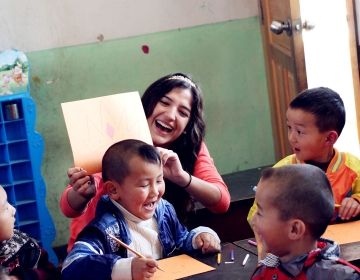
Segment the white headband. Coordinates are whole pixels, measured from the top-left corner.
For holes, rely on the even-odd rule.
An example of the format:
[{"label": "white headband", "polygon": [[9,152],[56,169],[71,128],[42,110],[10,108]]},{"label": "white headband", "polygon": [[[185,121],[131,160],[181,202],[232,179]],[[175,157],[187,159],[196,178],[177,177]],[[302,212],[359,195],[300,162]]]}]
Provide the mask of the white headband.
[{"label": "white headband", "polygon": [[180,75],[175,75],[170,77],[166,80],[180,80],[184,81],[188,83],[193,87],[196,88],[196,86],[194,82],[188,78]]}]

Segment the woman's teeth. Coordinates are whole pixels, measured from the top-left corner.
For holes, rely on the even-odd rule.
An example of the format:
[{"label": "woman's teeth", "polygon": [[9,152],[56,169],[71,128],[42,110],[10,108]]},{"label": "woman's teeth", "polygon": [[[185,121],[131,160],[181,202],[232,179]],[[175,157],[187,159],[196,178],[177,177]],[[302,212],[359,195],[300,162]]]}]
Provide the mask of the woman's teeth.
[{"label": "woman's teeth", "polygon": [[171,132],[172,130],[173,129],[169,126],[168,126],[165,124],[159,121],[156,121],[156,126],[162,130],[167,132]]}]

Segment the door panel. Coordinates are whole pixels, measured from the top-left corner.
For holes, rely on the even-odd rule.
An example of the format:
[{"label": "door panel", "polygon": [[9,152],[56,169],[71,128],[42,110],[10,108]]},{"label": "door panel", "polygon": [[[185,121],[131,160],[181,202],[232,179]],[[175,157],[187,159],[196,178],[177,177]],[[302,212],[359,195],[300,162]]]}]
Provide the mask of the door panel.
[{"label": "door panel", "polygon": [[[262,20],[261,25],[264,50],[265,54],[270,106],[272,117],[273,135],[275,146],[275,152],[276,160],[280,159],[292,152],[287,140],[286,111],[288,104],[297,93],[307,87],[303,44],[300,27],[299,31],[293,27],[299,23],[301,27],[300,12],[300,8],[298,0],[259,0],[260,10]],[[285,23],[290,22],[291,26],[292,34],[288,34],[285,30],[280,34],[273,33],[270,29],[271,24],[274,20]]]}]

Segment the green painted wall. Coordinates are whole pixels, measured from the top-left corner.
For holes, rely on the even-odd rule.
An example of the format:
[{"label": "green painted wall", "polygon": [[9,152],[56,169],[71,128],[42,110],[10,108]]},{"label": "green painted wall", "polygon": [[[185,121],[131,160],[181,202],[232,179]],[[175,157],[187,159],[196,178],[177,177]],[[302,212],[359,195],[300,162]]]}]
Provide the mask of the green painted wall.
[{"label": "green painted wall", "polygon": [[[31,67],[31,94],[37,103],[37,129],[45,139],[45,150],[42,169],[47,188],[47,203],[54,220],[57,231],[57,236],[53,246],[65,244],[68,238],[68,221],[59,211],[58,202],[61,193],[67,183],[66,170],[73,164],[71,151],[60,104],[69,101],[131,91],[138,91],[142,94],[145,89],[151,82],[167,73],[181,71],[191,74],[203,89],[207,127],[206,141],[220,173],[224,174],[274,163],[274,158],[272,134],[260,29],[257,16],[250,18],[202,26],[92,44],[27,53]],[[149,54],[144,54],[140,47],[146,44],[150,49]]]}]

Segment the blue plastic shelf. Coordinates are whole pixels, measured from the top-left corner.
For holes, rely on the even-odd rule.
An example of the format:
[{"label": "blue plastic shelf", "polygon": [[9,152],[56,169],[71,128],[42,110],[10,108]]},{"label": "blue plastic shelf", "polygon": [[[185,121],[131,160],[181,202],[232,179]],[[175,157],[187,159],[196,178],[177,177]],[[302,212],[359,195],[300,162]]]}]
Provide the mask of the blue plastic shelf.
[{"label": "blue plastic shelf", "polygon": [[[55,237],[55,228],[52,220],[46,205],[46,187],[41,172],[41,168],[44,146],[43,139],[39,133],[35,131],[36,106],[30,95],[29,80],[29,67],[26,56],[21,52],[13,50],[0,53],[0,69],[5,69],[0,71],[0,166],[0,183],[4,188],[7,193],[9,203],[13,205],[16,209],[16,218],[15,227],[27,233],[32,237],[39,241],[40,245],[46,249],[49,254],[50,260],[56,265],[58,262],[56,255],[52,248],[52,243]],[[14,62],[10,62],[9,57],[15,57]]]}]

